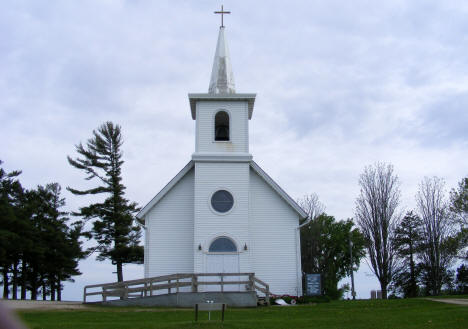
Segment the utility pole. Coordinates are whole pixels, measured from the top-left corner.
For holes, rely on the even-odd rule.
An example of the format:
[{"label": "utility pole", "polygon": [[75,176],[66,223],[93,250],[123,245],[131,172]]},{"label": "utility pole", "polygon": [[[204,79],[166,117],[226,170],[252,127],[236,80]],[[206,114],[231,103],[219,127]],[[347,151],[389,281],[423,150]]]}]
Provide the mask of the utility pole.
[{"label": "utility pole", "polygon": [[353,259],[352,248],[353,244],[351,240],[351,232],[349,232],[349,242],[350,260],[350,267],[351,285],[352,299],[355,300],[356,295],[355,291],[354,282],[353,263]]}]

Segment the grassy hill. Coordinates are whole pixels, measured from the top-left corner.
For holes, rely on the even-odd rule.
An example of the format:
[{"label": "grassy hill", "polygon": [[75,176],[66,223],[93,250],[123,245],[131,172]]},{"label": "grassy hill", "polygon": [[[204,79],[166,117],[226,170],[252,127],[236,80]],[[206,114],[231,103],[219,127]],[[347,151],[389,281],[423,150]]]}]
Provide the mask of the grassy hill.
[{"label": "grassy hill", "polygon": [[422,299],[409,299],[405,300],[373,300],[341,301],[312,305],[282,307],[276,306],[251,309],[227,309],[224,323],[220,323],[220,314],[214,311],[211,316],[212,321],[208,321],[208,314],[204,311],[198,324],[194,322],[194,311],[190,309],[133,308],[91,307],[85,310],[49,311],[35,311],[31,310],[18,312],[19,316],[32,329],[53,329],[57,328],[96,329],[107,328],[111,329],[176,328],[317,328],[452,328],[468,328],[468,307],[441,303]]}]

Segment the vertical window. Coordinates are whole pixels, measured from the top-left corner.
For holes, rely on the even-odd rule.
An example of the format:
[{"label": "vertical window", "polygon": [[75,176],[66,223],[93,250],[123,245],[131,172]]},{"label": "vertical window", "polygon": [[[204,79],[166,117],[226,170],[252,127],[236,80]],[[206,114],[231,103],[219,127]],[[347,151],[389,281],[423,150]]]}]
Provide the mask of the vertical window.
[{"label": "vertical window", "polygon": [[230,140],[229,135],[229,116],[225,111],[221,111],[216,114],[215,119],[215,141],[228,141]]}]

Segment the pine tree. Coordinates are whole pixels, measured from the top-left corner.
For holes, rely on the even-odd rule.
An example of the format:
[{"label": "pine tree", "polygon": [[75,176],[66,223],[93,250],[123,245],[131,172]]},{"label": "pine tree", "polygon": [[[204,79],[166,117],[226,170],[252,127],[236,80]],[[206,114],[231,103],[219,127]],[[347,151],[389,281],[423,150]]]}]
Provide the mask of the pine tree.
[{"label": "pine tree", "polygon": [[[16,299],[17,270],[18,268],[18,252],[16,248],[21,240],[21,232],[18,230],[17,203],[18,194],[23,190],[17,178],[21,173],[21,171],[15,171],[8,173],[2,168],[0,168],[0,268],[2,273],[3,295],[5,299],[9,297],[10,275],[10,271],[13,272],[13,298]],[[0,159],[0,165],[3,163]]]},{"label": "pine tree", "polygon": [[102,202],[97,202],[81,208],[77,214],[81,216],[84,221],[93,220],[93,228],[88,233],[88,237],[94,238],[98,244],[95,250],[99,252],[98,260],[110,259],[117,268],[117,281],[123,281],[122,265],[126,263],[141,263],[143,259],[143,248],[138,245],[141,234],[140,227],[135,222],[134,214],[138,211],[137,204],[124,198],[125,187],[122,183],[121,168],[123,163],[121,147],[122,143],[121,127],[110,122],[106,122],[93,132],[92,138],[88,140],[85,146],[81,143],[76,146],[76,150],[80,157],[73,159],[68,156],[68,161],[72,166],[85,172],[87,176],[85,180],[93,180],[99,182],[98,186],[85,190],[80,190],[68,187],[69,191],[76,195],[91,195],[104,194],[107,198]]},{"label": "pine tree", "polygon": [[70,223],[69,219],[66,212],[61,211],[61,208],[65,206],[65,199],[61,197],[61,186],[57,183],[51,183],[43,187],[38,185],[37,194],[39,195],[41,215],[37,217],[42,219],[40,233],[40,244],[46,247],[42,254],[43,260],[38,271],[40,277],[35,277],[37,284],[31,285],[38,289],[38,285],[42,287],[43,298],[50,290],[51,299],[55,301],[55,295],[57,295],[57,300],[61,300],[61,282],[65,280],[71,280],[71,276],[82,274],[78,271],[78,260],[84,257],[79,239],[81,232],[81,227],[80,223]]},{"label": "pine tree", "polygon": [[401,261],[394,278],[393,287],[396,292],[402,292],[405,297],[417,297],[419,288],[418,283],[419,272],[416,260],[417,255],[420,250],[422,241],[422,226],[423,224],[420,218],[411,211],[409,211],[396,228],[393,243],[397,256]]}]

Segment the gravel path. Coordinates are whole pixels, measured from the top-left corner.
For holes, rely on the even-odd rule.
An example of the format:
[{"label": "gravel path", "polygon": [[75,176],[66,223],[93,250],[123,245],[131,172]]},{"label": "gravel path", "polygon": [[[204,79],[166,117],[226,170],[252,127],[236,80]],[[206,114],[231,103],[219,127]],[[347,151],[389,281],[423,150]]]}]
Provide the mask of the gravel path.
[{"label": "gravel path", "polygon": [[468,306],[468,299],[455,299],[449,298],[451,299],[444,299],[446,298],[440,299],[428,298],[428,300],[445,303],[461,305]]},{"label": "gravel path", "polygon": [[48,310],[57,309],[83,309],[89,307],[89,306],[84,305],[80,302],[76,301],[43,301],[21,300],[8,300],[0,299],[0,303],[1,303],[9,309],[15,310],[30,309]]}]

